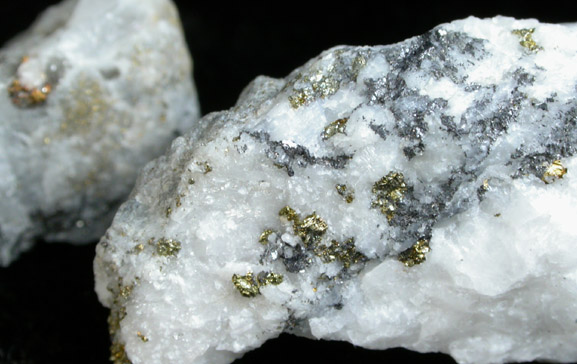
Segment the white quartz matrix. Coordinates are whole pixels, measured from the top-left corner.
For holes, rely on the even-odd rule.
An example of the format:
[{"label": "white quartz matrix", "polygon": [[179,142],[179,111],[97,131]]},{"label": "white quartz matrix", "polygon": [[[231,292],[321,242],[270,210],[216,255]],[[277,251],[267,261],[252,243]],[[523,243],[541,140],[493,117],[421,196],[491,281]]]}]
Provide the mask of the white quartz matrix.
[{"label": "white quartz matrix", "polygon": [[196,130],[175,140],[167,154],[146,166],[129,200],[123,204],[96,251],[96,289],[103,304],[111,308],[112,357],[116,363],[228,363],[283,331],[318,339],[343,340],[373,350],[400,346],[418,351],[450,353],[459,363],[496,363],[538,360],[577,361],[577,90],[577,28],[499,17],[485,20],[470,18],[439,26],[425,34],[394,45],[373,47],[336,47],[311,60],[284,79],[256,78],[230,110],[205,116]]},{"label": "white quartz matrix", "polygon": [[199,113],[191,74],[192,63],[185,44],[176,8],[169,0],[68,0],[49,9],[25,32],[0,50],[0,266],[6,265],[38,237],[51,241],[87,242],[97,240],[110,224],[117,208],[133,187],[138,172],[147,162],[163,153],[175,136],[189,129]]}]

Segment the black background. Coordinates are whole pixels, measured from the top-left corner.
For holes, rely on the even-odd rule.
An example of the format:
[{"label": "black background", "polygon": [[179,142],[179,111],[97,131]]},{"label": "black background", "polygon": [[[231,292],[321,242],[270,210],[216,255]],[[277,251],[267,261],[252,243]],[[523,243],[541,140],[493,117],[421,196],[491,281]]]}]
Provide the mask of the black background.
[{"label": "black background", "polygon": [[[203,114],[231,107],[242,90],[252,79],[262,74],[274,77],[284,77],[292,70],[326,49],[339,44],[364,45],[390,44],[425,32],[438,24],[473,15],[480,17],[504,15],[520,18],[536,18],[543,22],[577,22],[577,9],[573,2],[536,1],[502,2],[419,3],[410,1],[383,2],[377,7],[357,1],[340,6],[335,2],[324,6],[305,1],[273,2],[230,6],[219,2],[202,2],[180,0],[175,2],[180,10],[186,36],[195,64],[194,74]],[[107,363],[109,342],[106,322],[107,312],[98,302],[93,289],[92,261],[94,256],[94,245],[78,247],[61,244],[40,244],[6,269],[0,268],[0,364],[67,363]],[[249,353],[235,363],[420,363],[454,363],[449,356],[438,354],[420,354],[401,349],[378,351],[364,350],[345,343],[306,340],[283,334],[279,339],[271,340],[259,349]],[[0,45],[26,28],[45,7],[58,1],[3,1],[0,7]]]}]

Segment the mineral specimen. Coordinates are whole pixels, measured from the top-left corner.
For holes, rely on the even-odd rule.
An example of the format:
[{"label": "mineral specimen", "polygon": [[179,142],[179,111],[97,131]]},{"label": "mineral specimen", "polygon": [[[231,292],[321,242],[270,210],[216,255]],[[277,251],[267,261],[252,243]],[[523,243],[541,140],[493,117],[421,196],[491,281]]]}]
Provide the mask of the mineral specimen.
[{"label": "mineral specimen", "polygon": [[169,0],[127,0],[81,1],[68,0],[47,10],[29,30],[5,46],[0,52],[0,218],[0,265],[6,265],[38,237],[51,241],[87,242],[97,240],[108,227],[117,208],[133,187],[139,169],[146,163],[163,152],[175,136],[189,129],[198,117],[199,110],[191,77],[191,61],[182,34],[176,9]]},{"label": "mineral specimen", "polygon": [[[394,45],[373,47],[339,47],[329,50],[281,80],[260,77],[248,86],[233,109],[204,117],[196,130],[175,140],[167,154],[146,166],[129,200],[120,209],[113,224],[99,244],[95,261],[96,289],[103,304],[110,307],[114,357],[117,363],[227,363],[284,331],[312,338],[343,340],[374,350],[400,346],[419,351],[449,352],[459,363],[492,363],[535,360],[577,361],[577,264],[575,219],[577,215],[577,127],[577,28],[499,17],[485,20],[473,18],[442,25],[425,34]],[[160,239],[180,242],[173,255],[159,255],[155,244]]]}]

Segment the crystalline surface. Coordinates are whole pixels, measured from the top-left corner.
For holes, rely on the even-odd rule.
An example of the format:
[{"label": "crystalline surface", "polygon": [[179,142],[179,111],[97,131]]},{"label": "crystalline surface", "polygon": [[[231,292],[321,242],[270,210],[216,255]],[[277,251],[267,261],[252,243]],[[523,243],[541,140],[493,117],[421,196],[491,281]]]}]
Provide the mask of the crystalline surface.
[{"label": "crystalline surface", "polygon": [[164,151],[176,134],[189,129],[199,113],[195,91],[191,78],[191,60],[186,48],[176,9],[169,0],[131,0],[77,1],[69,0],[47,10],[29,30],[15,39],[0,51],[0,265],[6,265],[31,244],[35,237],[40,236],[47,240],[80,242],[97,240],[109,225],[117,207],[133,187],[137,172],[144,164]]},{"label": "crystalline surface", "polygon": [[415,350],[447,352],[462,364],[549,359],[559,361],[577,361],[577,263],[575,218],[577,214],[576,145],[577,28],[500,17],[486,20],[471,18],[445,25],[396,45],[377,47],[337,47],[320,55],[282,80],[259,77],[243,93],[234,109],[206,116],[197,130],[175,140],[167,154],[146,166],[130,199],[123,205],[96,251],[96,289],[102,302],[111,309],[112,350],[117,363],[226,363],[285,331],[313,338],[344,340],[373,350],[401,346]]}]

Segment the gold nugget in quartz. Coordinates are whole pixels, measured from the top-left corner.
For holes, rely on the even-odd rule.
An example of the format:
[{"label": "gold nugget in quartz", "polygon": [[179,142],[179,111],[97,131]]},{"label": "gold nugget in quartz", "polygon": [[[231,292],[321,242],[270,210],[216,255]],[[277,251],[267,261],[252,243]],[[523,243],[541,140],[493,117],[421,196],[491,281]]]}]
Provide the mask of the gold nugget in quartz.
[{"label": "gold nugget in quartz", "polygon": [[350,118],[342,118],[334,121],[326,126],[323,131],[321,135],[322,140],[326,140],[332,137],[338,133],[343,134],[345,134],[346,125],[349,119]]},{"label": "gold nugget in quartz", "polygon": [[520,45],[532,52],[536,52],[543,49],[543,48],[536,43],[533,39],[532,36],[535,31],[535,28],[531,28],[527,29],[516,29],[511,32],[521,38]]},{"label": "gold nugget in quartz", "polygon": [[550,165],[545,164],[546,169],[541,178],[546,184],[552,183],[558,179],[561,179],[567,172],[567,168],[563,166],[562,162],[559,160],[554,160]]},{"label": "gold nugget in quartz", "polygon": [[420,239],[412,246],[398,255],[398,260],[408,267],[412,267],[419,264],[423,263],[426,259],[426,255],[430,250],[429,241],[425,239]]},{"label": "gold nugget in quartz", "polygon": [[374,197],[372,203],[372,207],[380,209],[381,213],[385,215],[390,222],[395,215],[398,204],[403,198],[407,190],[407,186],[404,180],[404,175],[399,172],[390,172],[384,177],[383,177],[378,181],[374,183],[372,190]]},{"label": "gold nugget in quartz", "polygon": [[269,236],[274,233],[274,231],[270,229],[267,229],[263,231],[259,237],[259,243],[263,245],[267,245],[268,243]]},{"label": "gold nugget in quartz", "polygon": [[161,238],[156,243],[156,254],[162,256],[169,257],[177,255],[181,249],[181,243],[175,240],[171,239]]},{"label": "gold nugget in quartz", "polygon": [[338,194],[344,198],[347,203],[352,203],[354,200],[354,190],[350,187],[344,184],[337,184],[335,187]]},{"label": "gold nugget in quartz", "polygon": [[259,288],[270,284],[275,285],[282,283],[284,279],[282,275],[270,272],[261,272],[255,277],[252,272],[247,272],[247,275],[241,275],[233,274],[232,279],[233,284],[235,288],[239,291],[242,296],[247,297],[254,297],[261,293]]},{"label": "gold nugget in quartz", "polygon": [[8,89],[8,92],[13,104],[19,107],[30,107],[37,106],[42,104],[46,101],[48,96],[51,92],[52,88],[50,84],[46,84],[39,88],[30,88],[25,86],[18,80],[13,80]]}]

